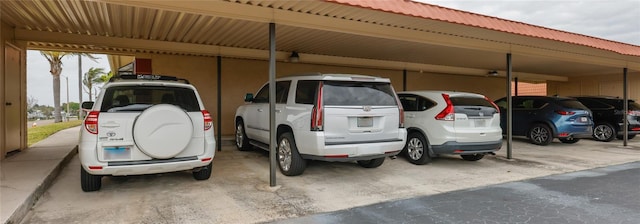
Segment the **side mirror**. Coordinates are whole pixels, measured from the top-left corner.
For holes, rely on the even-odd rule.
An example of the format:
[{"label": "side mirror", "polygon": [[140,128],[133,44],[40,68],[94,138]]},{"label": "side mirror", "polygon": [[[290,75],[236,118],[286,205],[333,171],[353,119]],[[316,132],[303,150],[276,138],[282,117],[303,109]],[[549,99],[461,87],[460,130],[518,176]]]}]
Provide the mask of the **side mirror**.
[{"label": "side mirror", "polygon": [[81,107],[83,109],[87,110],[91,110],[94,104],[94,102],[92,101],[84,101],[86,102],[82,102]]},{"label": "side mirror", "polygon": [[247,102],[252,102],[254,98],[252,93],[247,93],[244,98],[244,101]]}]

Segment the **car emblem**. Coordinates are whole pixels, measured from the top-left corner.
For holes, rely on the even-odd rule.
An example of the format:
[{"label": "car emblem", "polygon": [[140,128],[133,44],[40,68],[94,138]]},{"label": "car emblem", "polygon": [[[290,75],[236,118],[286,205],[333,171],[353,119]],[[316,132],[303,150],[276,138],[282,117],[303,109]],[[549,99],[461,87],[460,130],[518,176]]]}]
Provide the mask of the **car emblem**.
[{"label": "car emblem", "polygon": [[112,137],[116,136],[116,133],[114,132],[108,132],[107,135],[108,137]]},{"label": "car emblem", "polygon": [[479,112],[479,116],[484,116],[484,113],[483,112]]},{"label": "car emblem", "polygon": [[363,106],[363,110],[366,112],[372,111],[370,110],[372,109],[371,106]]}]

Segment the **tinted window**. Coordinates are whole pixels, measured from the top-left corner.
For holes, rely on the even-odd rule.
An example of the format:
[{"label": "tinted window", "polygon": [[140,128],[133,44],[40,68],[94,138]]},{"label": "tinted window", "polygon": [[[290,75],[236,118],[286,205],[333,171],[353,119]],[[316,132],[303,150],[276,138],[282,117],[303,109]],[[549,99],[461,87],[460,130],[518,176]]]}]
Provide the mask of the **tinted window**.
[{"label": "tinted window", "polygon": [[106,89],[100,111],[105,112],[132,111],[140,111],[157,104],[172,104],[178,106],[187,111],[191,112],[200,111],[199,105],[194,91],[188,88],[172,87],[144,86],[119,86]]},{"label": "tinted window", "polygon": [[323,87],[323,101],[324,105],[339,105],[362,106],[368,105],[369,106],[393,106],[397,105],[395,98],[394,91],[389,83],[367,82],[325,81]]},{"label": "tinted window", "polygon": [[456,106],[477,106],[492,107],[493,109],[493,105],[490,102],[483,98],[473,97],[451,97],[450,99],[453,105]]},{"label": "tinted window", "polygon": [[399,95],[399,98],[403,107],[405,111],[418,111],[418,97],[413,95]]},{"label": "tinted window", "polygon": [[579,109],[587,110],[589,108],[586,108],[583,104],[576,100],[568,99],[559,99],[557,103],[566,108]]},{"label": "tinted window", "polygon": [[[289,89],[291,81],[278,81],[280,82],[276,82],[276,103],[286,103],[288,96]],[[253,100],[254,103],[268,103],[269,101],[269,85],[267,84],[257,93]]]},{"label": "tinted window", "polygon": [[583,98],[584,99],[579,99],[580,102],[587,107],[591,109],[611,109],[615,108],[611,105],[595,100]]},{"label": "tinted window", "polygon": [[418,109],[419,111],[423,111],[431,108],[435,106],[436,104],[436,103],[428,99],[420,97],[418,104]]},{"label": "tinted window", "polygon": [[628,104],[628,109],[631,110],[640,110],[640,104],[637,103],[633,101],[629,101]]},{"label": "tinted window", "polygon": [[295,103],[300,104],[314,104],[317,88],[319,84],[319,81],[303,80],[302,81],[298,81],[298,83],[296,89],[296,94]]}]

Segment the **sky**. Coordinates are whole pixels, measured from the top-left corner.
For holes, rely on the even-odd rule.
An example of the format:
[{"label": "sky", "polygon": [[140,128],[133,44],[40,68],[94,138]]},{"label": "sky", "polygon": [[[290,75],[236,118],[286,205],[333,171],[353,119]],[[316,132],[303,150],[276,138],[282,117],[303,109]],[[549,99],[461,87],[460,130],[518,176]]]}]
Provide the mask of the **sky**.
[{"label": "sky", "polygon": [[[455,9],[477,13],[530,24],[611,40],[640,46],[640,0],[506,0],[419,0],[427,3]],[[53,105],[53,95],[52,78],[49,72],[49,65],[45,58],[37,51],[28,51],[27,60],[27,95],[36,99],[39,105]],[[70,102],[78,102],[78,61],[77,56],[67,56],[63,61],[63,70],[62,75],[69,77]],[[85,58],[82,61],[83,74],[88,71],[90,67],[103,68],[106,72],[110,71],[108,60],[105,55],[95,54],[100,58],[97,63]],[[61,104],[66,102],[66,79],[61,77]],[[87,100],[88,94],[83,91],[83,100]]]}]

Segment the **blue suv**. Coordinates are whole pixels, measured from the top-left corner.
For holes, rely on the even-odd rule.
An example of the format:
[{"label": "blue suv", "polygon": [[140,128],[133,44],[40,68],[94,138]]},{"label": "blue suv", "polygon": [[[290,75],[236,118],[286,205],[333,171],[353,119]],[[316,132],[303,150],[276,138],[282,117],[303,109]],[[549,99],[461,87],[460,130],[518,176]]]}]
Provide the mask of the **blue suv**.
[{"label": "blue suv", "polygon": [[[533,144],[542,145],[547,145],[551,143],[553,138],[557,138],[564,143],[574,143],[578,142],[580,138],[590,138],[593,132],[592,128],[593,122],[591,111],[581,103],[573,98],[550,96],[512,96],[513,110],[513,135],[518,136],[525,136],[530,139]],[[506,133],[506,116],[507,100],[506,97],[494,101],[500,109],[502,133]]]}]

